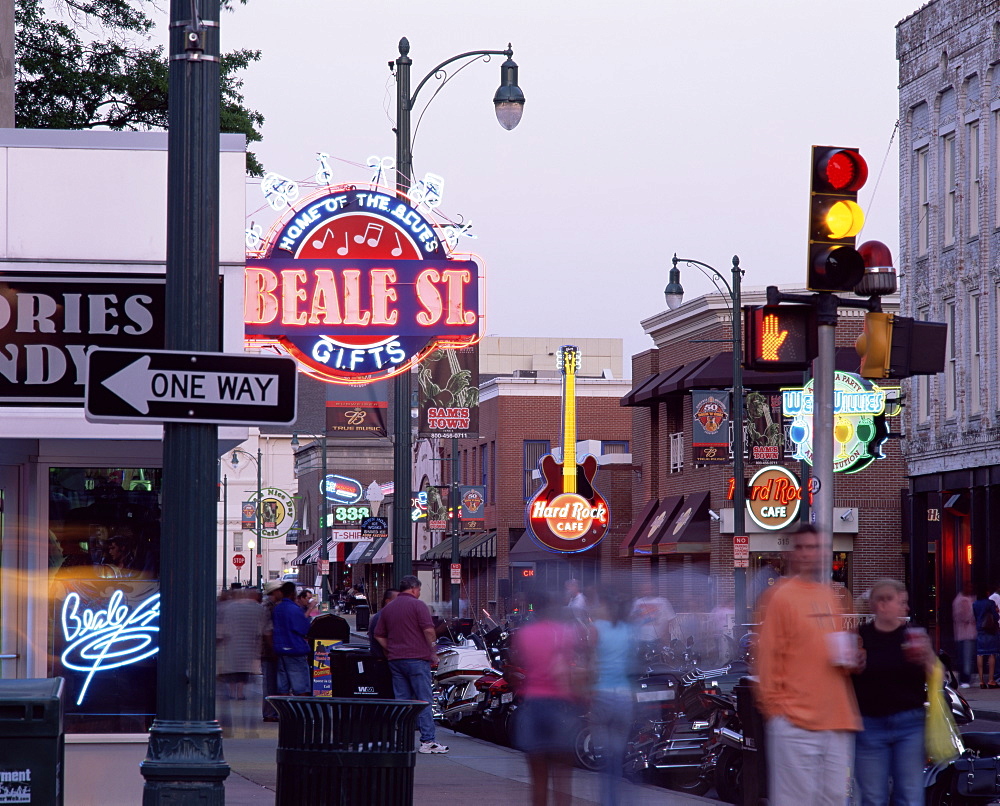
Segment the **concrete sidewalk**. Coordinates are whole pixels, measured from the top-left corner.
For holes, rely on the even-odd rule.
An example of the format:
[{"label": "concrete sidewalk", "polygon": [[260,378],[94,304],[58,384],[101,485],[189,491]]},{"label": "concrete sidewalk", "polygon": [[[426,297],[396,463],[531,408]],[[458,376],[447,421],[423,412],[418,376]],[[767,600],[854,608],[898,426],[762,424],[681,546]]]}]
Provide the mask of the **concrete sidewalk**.
[{"label": "concrete sidewalk", "polygon": [[[507,806],[530,802],[530,789],[527,764],[519,751],[438,727],[438,740],[451,748],[447,755],[417,755],[414,791],[414,806],[441,806],[445,804],[474,804],[478,806]],[[225,755],[233,771],[226,783],[226,802],[228,806],[254,806],[265,803],[273,804],[277,773],[275,761],[277,726],[270,722],[252,738],[229,738],[224,741]],[[687,795],[657,786],[637,785],[622,781],[621,801],[636,806],[719,803],[708,799]],[[574,806],[600,803],[600,779],[596,773],[574,770],[571,783]]]}]

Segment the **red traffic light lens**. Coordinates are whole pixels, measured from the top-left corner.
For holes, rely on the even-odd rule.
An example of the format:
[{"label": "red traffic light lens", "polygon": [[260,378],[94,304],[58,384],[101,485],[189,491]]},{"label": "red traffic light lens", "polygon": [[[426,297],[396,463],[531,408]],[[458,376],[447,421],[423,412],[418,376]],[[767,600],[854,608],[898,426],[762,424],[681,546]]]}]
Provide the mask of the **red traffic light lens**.
[{"label": "red traffic light lens", "polygon": [[833,190],[845,193],[857,192],[865,183],[868,175],[867,164],[858,151],[847,149],[833,150],[827,155],[823,169],[823,174],[826,181]]}]

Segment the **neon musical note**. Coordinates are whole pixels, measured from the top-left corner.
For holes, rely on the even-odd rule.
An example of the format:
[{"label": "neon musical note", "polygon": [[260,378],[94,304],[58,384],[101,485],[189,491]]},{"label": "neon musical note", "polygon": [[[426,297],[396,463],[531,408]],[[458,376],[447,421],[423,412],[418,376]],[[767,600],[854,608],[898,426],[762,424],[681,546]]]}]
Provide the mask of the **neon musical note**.
[{"label": "neon musical note", "polygon": [[320,164],[315,174],[316,181],[321,185],[325,185],[329,186],[332,178],[332,171],[328,163],[329,155],[322,152],[317,152],[317,159]]},{"label": "neon musical note", "polygon": [[250,226],[245,231],[245,244],[248,251],[255,252],[260,250],[263,240],[263,235],[261,226],[251,222]]},{"label": "neon musical note", "polygon": [[394,233],[395,238],[396,242],[396,247],[392,249],[391,254],[394,257],[398,257],[402,254],[403,250],[400,242],[398,233]]},{"label": "neon musical note", "polygon": [[371,183],[375,185],[379,185],[383,184],[383,174],[388,174],[394,171],[395,167],[395,160],[391,157],[386,157],[370,156],[367,161],[367,167],[373,169],[373,173]]},{"label": "neon musical note", "polygon": [[[354,236],[354,242],[360,244],[366,241],[369,247],[376,247],[379,243],[384,229],[383,225],[375,223],[368,223],[363,234]],[[375,236],[373,237],[368,234],[374,230]]]},{"label": "neon musical note", "polygon": [[337,248],[337,254],[342,256],[348,254],[349,248],[347,233],[344,231],[344,245]]},{"label": "neon musical note", "polygon": [[[336,244],[336,234],[332,227],[328,227],[325,231],[322,239],[315,239],[310,243],[314,249],[322,249],[332,235]],[[349,248],[347,241],[347,234],[345,231],[344,236],[344,246],[336,248],[339,255],[347,255]]]},{"label": "neon musical note", "polygon": [[261,183],[261,190],[272,209],[279,212],[299,197],[299,189],[297,183],[281,175],[272,172],[265,175]]}]

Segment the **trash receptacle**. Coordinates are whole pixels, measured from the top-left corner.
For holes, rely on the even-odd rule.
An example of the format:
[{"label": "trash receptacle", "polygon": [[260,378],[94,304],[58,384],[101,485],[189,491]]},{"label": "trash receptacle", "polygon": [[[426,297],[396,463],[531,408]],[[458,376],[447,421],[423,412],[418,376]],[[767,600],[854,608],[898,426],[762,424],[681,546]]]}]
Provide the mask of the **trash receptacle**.
[{"label": "trash receptacle", "polygon": [[392,699],[394,695],[387,662],[377,660],[371,653],[368,647],[341,644],[330,648],[329,657],[331,688],[331,696],[341,698]]},{"label": "trash receptacle", "polygon": [[756,806],[767,797],[767,774],[764,724],[762,716],[755,704],[752,678],[743,677],[733,689],[736,698],[737,712],[743,732],[743,772],[742,776],[743,796],[743,806]]},{"label": "trash receptacle", "polygon": [[370,620],[370,607],[366,600],[357,599],[354,610],[356,618],[355,630],[359,631],[367,631]]},{"label": "trash receptacle", "polygon": [[415,760],[415,730],[417,714],[426,706],[423,702],[277,696],[268,698],[279,713],[277,760],[276,806],[301,806],[304,802],[317,806],[354,806],[365,803],[387,806],[409,806],[413,801],[413,779]]},{"label": "trash receptacle", "polygon": [[64,768],[63,695],[64,682],[62,678],[45,679],[20,679],[0,680],[0,803],[64,804]]}]

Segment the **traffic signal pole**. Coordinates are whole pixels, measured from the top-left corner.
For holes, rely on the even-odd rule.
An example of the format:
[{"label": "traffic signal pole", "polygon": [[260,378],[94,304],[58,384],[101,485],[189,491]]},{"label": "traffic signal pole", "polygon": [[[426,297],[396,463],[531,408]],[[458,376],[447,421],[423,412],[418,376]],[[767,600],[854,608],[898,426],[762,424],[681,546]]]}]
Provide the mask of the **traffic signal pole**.
[{"label": "traffic signal pole", "polygon": [[836,366],[836,349],[835,340],[837,320],[837,297],[829,292],[821,292],[816,295],[818,346],[818,354],[814,364],[813,435],[813,461],[812,474],[819,484],[814,497],[812,511],[813,523],[821,535],[821,551],[820,580],[830,582],[832,569],[834,494],[834,385]]}]

